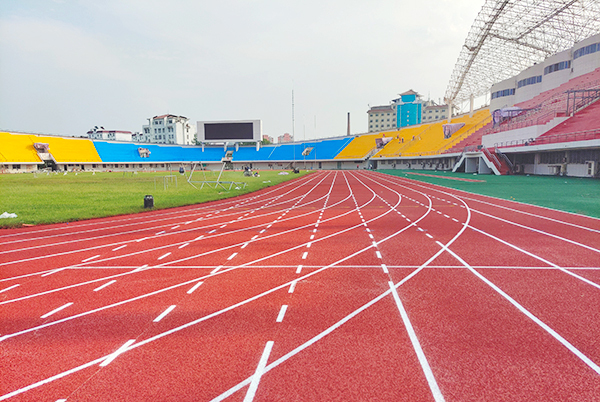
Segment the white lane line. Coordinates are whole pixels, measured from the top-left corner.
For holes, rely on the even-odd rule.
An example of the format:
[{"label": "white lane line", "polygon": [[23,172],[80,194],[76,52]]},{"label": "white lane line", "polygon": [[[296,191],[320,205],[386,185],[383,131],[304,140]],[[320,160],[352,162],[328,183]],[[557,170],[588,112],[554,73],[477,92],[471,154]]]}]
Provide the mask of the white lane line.
[{"label": "white lane line", "polygon": [[204,236],[205,235],[201,235],[196,238],[193,240],[199,240],[203,238]]},{"label": "white lane line", "polygon": [[155,323],[160,321],[176,307],[176,305],[171,305],[157,317],[152,321],[155,322]]},{"label": "white lane line", "polygon": [[224,228],[228,225],[227,224],[223,224],[225,225],[220,226],[220,228]]},{"label": "white lane line", "polygon": [[377,244],[374,240],[372,243],[373,247],[377,247]]},{"label": "white lane line", "polygon": [[97,258],[101,256],[100,255],[96,255],[91,257],[90,257],[86,259],[82,260],[82,262],[87,262]]},{"label": "white lane line", "polygon": [[268,228],[272,227],[272,224],[270,224],[265,228],[269,229]]},{"label": "white lane line", "polygon": [[316,233],[317,229],[313,229],[313,233]]},{"label": "white lane line", "polygon": [[459,222],[456,218],[452,218],[452,220],[458,223]]},{"label": "white lane line", "polygon": [[234,257],[239,253],[235,252],[226,259],[229,260],[230,260],[234,258]]},{"label": "white lane line", "polygon": [[441,392],[430,367],[411,323],[400,299],[395,286],[393,282],[389,281],[388,284],[400,313],[402,319],[407,331],[412,344],[427,380],[435,401],[440,402],[444,401],[444,398]]},{"label": "white lane line", "polygon": [[74,302],[69,302],[60,307],[57,308],[41,316],[40,318],[46,318],[68,307],[72,305],[73,303]]},{"label": "white lane line", "polygon": [[426,236],[431,239],[434,237],[428,233],[425,233]]},{"label": "white lane line", "polygon": [[446,214],[444,214],[444,217],[449,218],[450,218],[450,216]]},{"label": "white lane line", "polygon": [[56,269],[41,275],[41,277],[45,277],[61,271],[65,269],[66,268],[58,268],[60,269]]},{"label": "white lane line", "polygon": [[14,285],[13,285],[7,288],[0,290],[0,293],[2,293],[10,290],[20,286],[20,284],[16,284]]},{"label": "white lane line", "polygon": [[315,235],[314,234],[310,236],[310,240],[313,240]]},{"label": "white lane line", "polygon": [[310,242],[308,242],[306,247],[309,248],[310,248],[312,243]]},{"label": "white lane line", "polygon": [[379,259],[382,259],[382,255],[381,255],[380,251],[376,251],[376,254]]},{"label": "white lane line", "polygon": [[147,237],[142,237],[144,238],[137,239],[136,242],[140,242],[147,239]]},{"label": "white lane line", "polygon": [[169,256],[170,254],[171,256],[171,252],[169,252],[159,257],[158,260],[161,260]]},{"label": "white lane line", "polygon": [[214,229],[208,232],[209,234],[212,233],[216,232],[218,230]]},{"label": "white lane line", "polygon": [[273,341],[268,341],[263,352],[258,365],[254,374],[248,390],[244,399],[243,402],[252,402],[256,393],[260,380],[263,374],[270,354],[274,343]]},{"label": "white lane line", "polygon": [[381,266],[383,270],[384,273],[389,273],[389,271],[386,265],[385,264],[381,264]]},{"label": "white lane line", "polygon": [[598,374],[600,374],[600,367],[580,351],[573,345],[533,314],[493,283],[473,268],[469,264],[447,247],[444,249],[449,253],[468,269],[476,276],[498,293],[520,311],[543,329],[579,358],[587,365]]},{"label": "white lane line", "polygon": [[258,238],[259,235],[256,235],[252,237],[251,240],[253,240],[257,238]]},{"label": "white lane line", "polygon": [[187,294],[192,294],[197,288],[203,284],[203,281],[200,281],[187,291]]},{"label": "white lane line", "polygon": [[117,251],[126,247],[127,247],[127,245],[124,245],[117,247],[111,250],[113,251]]},{"label": "white lane line", "polygon": [[116,282],[116,280],[112,280],[108,282],[107,282],[100,286],[92,290],[95,292],[99,291],[108,286]]},{"label": "white lane line", "polygon": [[187,221],[186,223],[185,221],[185,225],[191,224],[193,221]]},{"label": "white lane line", "polygon": [[171,228],[171,230],[172,230],[176,229],[180,227],[180,225],[177,225]]},{"label": "white lane line", "polygon": [[189,243],[186,243],[182,244],[182,245],[177,248],[180,249],[181,249],[189,245]]},{"label": "white lane line", "polygon": [[374,236],[373,235],[369,233],[368,236],[372,239],[374,239]]},{"label": "white lane line", "polygon": [[302,256],[302,259],[306,259],[308,254],[308,252],[304,252]]},{"label": "white lane line", "polygon": [[297,282],[295,281],[293,282],[292,282],[288,291],[289,294],[294,293],[295,287]]},{"label": "white lane line", "polygon": [[315,226],[316,229],[319,225],[319,223],[316,223]]},{"label": "white lane line", "polygon": [[148,264],[146,264],[133,270],[132,272],[138,272],[143,270],[147,268],[148,266]]},{"label": "white lane line", "polygon": [[249,243],[244,243],[241,247],[241,249],[243,249],[247,247]]},{"label": "white lane line", "polygon": [[302,273],[301,272],[303,265],[298,265],[297,269],[296,270],[296,274]]},{"label": "white lane line", "polygon": [[282,306],[277,317],[276,322],[279,323],[283,321],[284,317],[288,307],[288,305],[282,305]]},{"label": "white lane line", "polygon": [[66,399],[59,399],[54,402],[65,402],[68,400]]},{"label": "white lane line", "polygon": [[161,231],[159,232],[158,232],[154,235],[158,235],[166,233],[166,231]]},{"label": "white lane line", "polygon": [[368,227],[366,230],[367,232],[371,232],[371,231]]},{"label": "white lane line", "polygon": [[210,274],[214,274],[220,269],[224,266],[220,265],[218,266],[210,272]]},{"label": "white lane line", "polygon": [[100,367],[104,367],[108,365],[109,364],[121,354],[127,350],[129,346],[131,346],[135,341],[135,339],[130,339],[124,344],[111,354],[104,360],[99,364]]}]

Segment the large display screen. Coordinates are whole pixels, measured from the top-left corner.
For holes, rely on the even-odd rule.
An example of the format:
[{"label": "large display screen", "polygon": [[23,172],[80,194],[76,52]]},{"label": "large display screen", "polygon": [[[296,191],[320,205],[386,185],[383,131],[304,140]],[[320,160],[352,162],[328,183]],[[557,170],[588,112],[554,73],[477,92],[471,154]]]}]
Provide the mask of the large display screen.
[{"label": "large display screen", "polygon": [[245,123],[204,123],[204,137],[207,141],[230,140],[253,140],[253,123],[249,122]]}]

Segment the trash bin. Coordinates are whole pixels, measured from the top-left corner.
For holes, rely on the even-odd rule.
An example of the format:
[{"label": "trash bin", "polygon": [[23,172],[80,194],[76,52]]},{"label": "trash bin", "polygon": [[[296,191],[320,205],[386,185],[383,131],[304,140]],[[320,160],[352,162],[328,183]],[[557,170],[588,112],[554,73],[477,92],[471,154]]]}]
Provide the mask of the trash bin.
[{"label": "trash bin", "polygon": [[154,200],[152,195],[146,195],[144,198],[144,208],[153,208],[154,206]]}]

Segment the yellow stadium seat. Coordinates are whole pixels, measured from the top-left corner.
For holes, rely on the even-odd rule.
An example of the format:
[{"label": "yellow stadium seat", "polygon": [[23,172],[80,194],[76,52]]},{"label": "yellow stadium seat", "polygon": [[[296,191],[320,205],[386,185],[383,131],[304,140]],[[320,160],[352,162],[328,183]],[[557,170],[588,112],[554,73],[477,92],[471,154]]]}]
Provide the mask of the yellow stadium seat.
[{"label": "yellow stadium seat", "polygon": [[29,135],[17,134],[13,134],[6,132],[0,132],[0,163],[42,163],[42,162],[33,146],[33,144],[30,140]]},{"label": "yellow stadium seat", "polygon": [[35,142],[49,143],[49,152],[57,163],[103,163],[92,141],[88,139],[67,138],[30,135],[30,141],[32,144]]}]

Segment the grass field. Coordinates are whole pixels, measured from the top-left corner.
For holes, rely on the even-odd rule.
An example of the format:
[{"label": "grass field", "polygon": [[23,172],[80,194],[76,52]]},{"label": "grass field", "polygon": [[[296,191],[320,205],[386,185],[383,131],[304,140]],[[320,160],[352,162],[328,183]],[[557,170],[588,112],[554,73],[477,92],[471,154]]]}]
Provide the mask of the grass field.
[{"label": "grass field", "polygon": [[[226,181],[247,182],[246,188],[228,191],[221,188],[215,190],[206,186],[201,190],[192,187],[184,176],[175,173],[177,177],[177,186],[172,182],[165,191],[162,178],[169,172],[142,172],[137,174],[118,172],[95,173],[89,172],[48,174],[8,174],[0,175],[0,215],[4,212],[16,213],[18,218],[0,219],[0,227],[16,227],[26,224],[42,224],[64,222],[138,212],[143,211],[144,195],[153,195],[155,209],[160,209],[193,204],[236,196],[254,191],[308,174],[305,170],[299,174],[279,175],[279,171],[260,171],[260,177],[244,177],[242,172],[224,172],[221,180]],[[206,180],[216,180],[218,172],[206,172]],[[193,180],[203,180],[205,175],[201,172],[195,172]]]},{"label": "grass field", "polygon": [[[577,178],[571,177],[515,175],[511,176],[477,175],[461,173],[441,172],[436,172],[429,170],[377,170],[385,173],[475,193],[571,212],[600,218],[600,180],[589,178]],[[455,180],[448,180],[452,178],[482,180],[482,182],[471,182]]]}]

